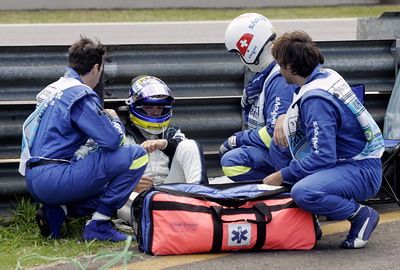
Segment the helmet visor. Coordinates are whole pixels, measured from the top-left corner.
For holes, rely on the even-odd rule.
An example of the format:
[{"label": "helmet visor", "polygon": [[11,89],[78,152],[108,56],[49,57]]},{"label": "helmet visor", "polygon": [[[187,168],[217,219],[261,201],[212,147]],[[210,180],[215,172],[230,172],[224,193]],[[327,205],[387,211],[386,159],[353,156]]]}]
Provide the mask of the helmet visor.
[{"label": "helmet visor", "polygon": [[153,118],[161,118],[167,115],[171,114],[171,109],[172,111],[174,99],[168,95],[168,97],[164,96],[142,98],[129,106],[131,113],[135,112],[148,117]]},{"label": "helmet visor", "polygon": [[168,86],[164,82],[159,79],[155,77],[149,76],[143,76],[134,80],[131,87],[129,96],[131,99],[130,103],[132,103],[142,99],[153,97],[157,97],[168,96],[173,97],[172,93]]}]

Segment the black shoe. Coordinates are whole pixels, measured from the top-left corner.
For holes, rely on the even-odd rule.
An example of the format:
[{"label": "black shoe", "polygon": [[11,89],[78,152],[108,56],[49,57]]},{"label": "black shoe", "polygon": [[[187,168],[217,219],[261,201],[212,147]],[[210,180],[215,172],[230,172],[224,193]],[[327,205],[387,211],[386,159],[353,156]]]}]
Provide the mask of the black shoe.
[{"label": "black shoe", "polygon": [[55,239],[61,238],[61,228],[66,218],[65,211],[59,206],[55,206],[45,205],[36,211],[36,215],[35,218],[40,230],[41,235],[45,237],[49,237]]}]

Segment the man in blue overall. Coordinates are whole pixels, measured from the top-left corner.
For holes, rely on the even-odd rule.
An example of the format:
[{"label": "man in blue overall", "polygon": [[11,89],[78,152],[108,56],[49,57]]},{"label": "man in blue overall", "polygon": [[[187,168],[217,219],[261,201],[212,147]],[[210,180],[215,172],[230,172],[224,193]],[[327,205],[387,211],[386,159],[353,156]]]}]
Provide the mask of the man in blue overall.
[{"label": "man in blue overall", "polygon": [[[277,124],[274,134],[274,140],[279,146],[271,143],[270,159],[278,171],[268,176],[262,181],[266,184],[275,185],[286,184],[292,186],[291,195],[298,206],[312,213],[325,216],[332,220],[350,220],[351,227],[346,239],[341,244],[342,248],[356,249],[365,247],[379,220],[379,214],[372,208],[358,203],[373,197],[379,190],[381,183],[381,156],[384,150],[384,141],[380,130],[372,117],[357,98],[345,80],[334,70],[322,68],[324,58],[308,34],[300,31],[286,33],[274,42],[272,53],[281,68],[281,72],[288,82],[297,85],[293,101],[282,122]],[[291,157],[285,155],[277,148],[289,146]]]},{"label": "man in blue overall", "polygon": [[[123,127],[115,111],[102,109],[100,98],[92,89],[97,85],[104,66],[105,46],[83,37],[69,48],[68,66],[63,77],[48,86],[37,95],[38,104],[36,109],[26,120],[23,127],[23,138],[20,167],[20,174],[25,175],[28,189],[31,195],[43,205],[37,212],[36,218],[42,235],[46,237],[61,238],[61,228],[67,215],[71,217],[93,215],[84,227],[83,236],[84,240],[121,241],[127,239],[126,235],[115,230],[111,220],[117,209],[123,206],[143,174],[147,164],[148,158],[146,151],[138,145],[124,146],[125,135]],[[90,138],[99,146],[83,158],[79,159],[73,153]]]},{"label": "man in blue overall", "polygon": [[[245,66],[255,74],[244,89],[241,102],[245,131],[237,132],[227,139],[220,147],[221,163],[224,174],[234,181],[261,179],[275,171],[273,167],[266,158],[276,121],[280,115],[285,113],[292,100],[295,86],[287,84],[271,54],[271,44],[276,37],[276,33],[270,21],[262,15],[255,13],[248,13],[235,18],[228,26],[225,33],[225,44],[228,51],[237,53]],[[255,136],[260,136],[263,140],[258,148],[249,145]]]}]

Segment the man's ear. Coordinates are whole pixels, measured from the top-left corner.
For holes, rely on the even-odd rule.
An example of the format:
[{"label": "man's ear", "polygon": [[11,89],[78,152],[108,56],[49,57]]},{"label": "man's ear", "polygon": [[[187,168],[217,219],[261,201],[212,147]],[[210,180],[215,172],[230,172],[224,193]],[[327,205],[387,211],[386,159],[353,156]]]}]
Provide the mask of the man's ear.
[{"label": "man's ear", "polygon": [[91,70],[90,72],[92,72],[97,71],[98,73],[99,69],[99,64],[95,64]]}]

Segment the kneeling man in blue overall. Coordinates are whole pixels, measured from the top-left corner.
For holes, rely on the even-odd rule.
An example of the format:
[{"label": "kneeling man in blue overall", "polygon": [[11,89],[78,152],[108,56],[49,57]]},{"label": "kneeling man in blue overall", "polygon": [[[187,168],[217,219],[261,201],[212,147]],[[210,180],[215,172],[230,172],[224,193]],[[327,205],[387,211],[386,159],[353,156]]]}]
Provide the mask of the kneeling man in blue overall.
[{"label": "kneeling man in blue overall", "polygon": [[[148,159],[146,151],[140,145],[124,145],[125,130],[115,111],[103,109],[99,96],[92,90],[98,83],[103,70],[106,50],[104,46],[83,37],[69,48],[68,66],[63,77],[48,86],[37,95],[37,108],[26,120],[23,127],[23,139],[19,172],[25,176],[28,189],[31,195],[43,205],[37,212],[36,217],[42,236],[56,238],[61,238],[61,228],[67,216],[73,217],[93,215],[86,224],[83,231],[83,240],[124,241],[128,236],[116,230],[111,218],[118,208],[122,207],[144,173]],[[73,154],[90,138],[99,146],[82,159]]]},{"label": "kneeling man in blue overall", "polygon": [[[379,220],[379,215],[373,208],[359,204],[372,197],[378,192],[381,185],[381,156],[384,150],[384,141],[380,130],[375,121],[358,99],[342,76],[333,70],[321,67],[324,61],[322,54],[307,33],[298,31],[291,33],[286,33],[275,41],[272,47],[272,53],[280,67],[281,73],[289,83],[297,85],[292,103],[286,114],[279,119],[274,132],[274,140],[275,144],[271,144],[270,157],[278,171],[264,178],[263,183],[274,185],[288,184],[292,186],[291,195],[298,206],[312,213],[325,216],[333,220],[350,220],[351,227],[346,239],[342,242],[341,247],[352,249],[365,247]],[[290,147],[291,157],[284,156],[278,147]]]}]

